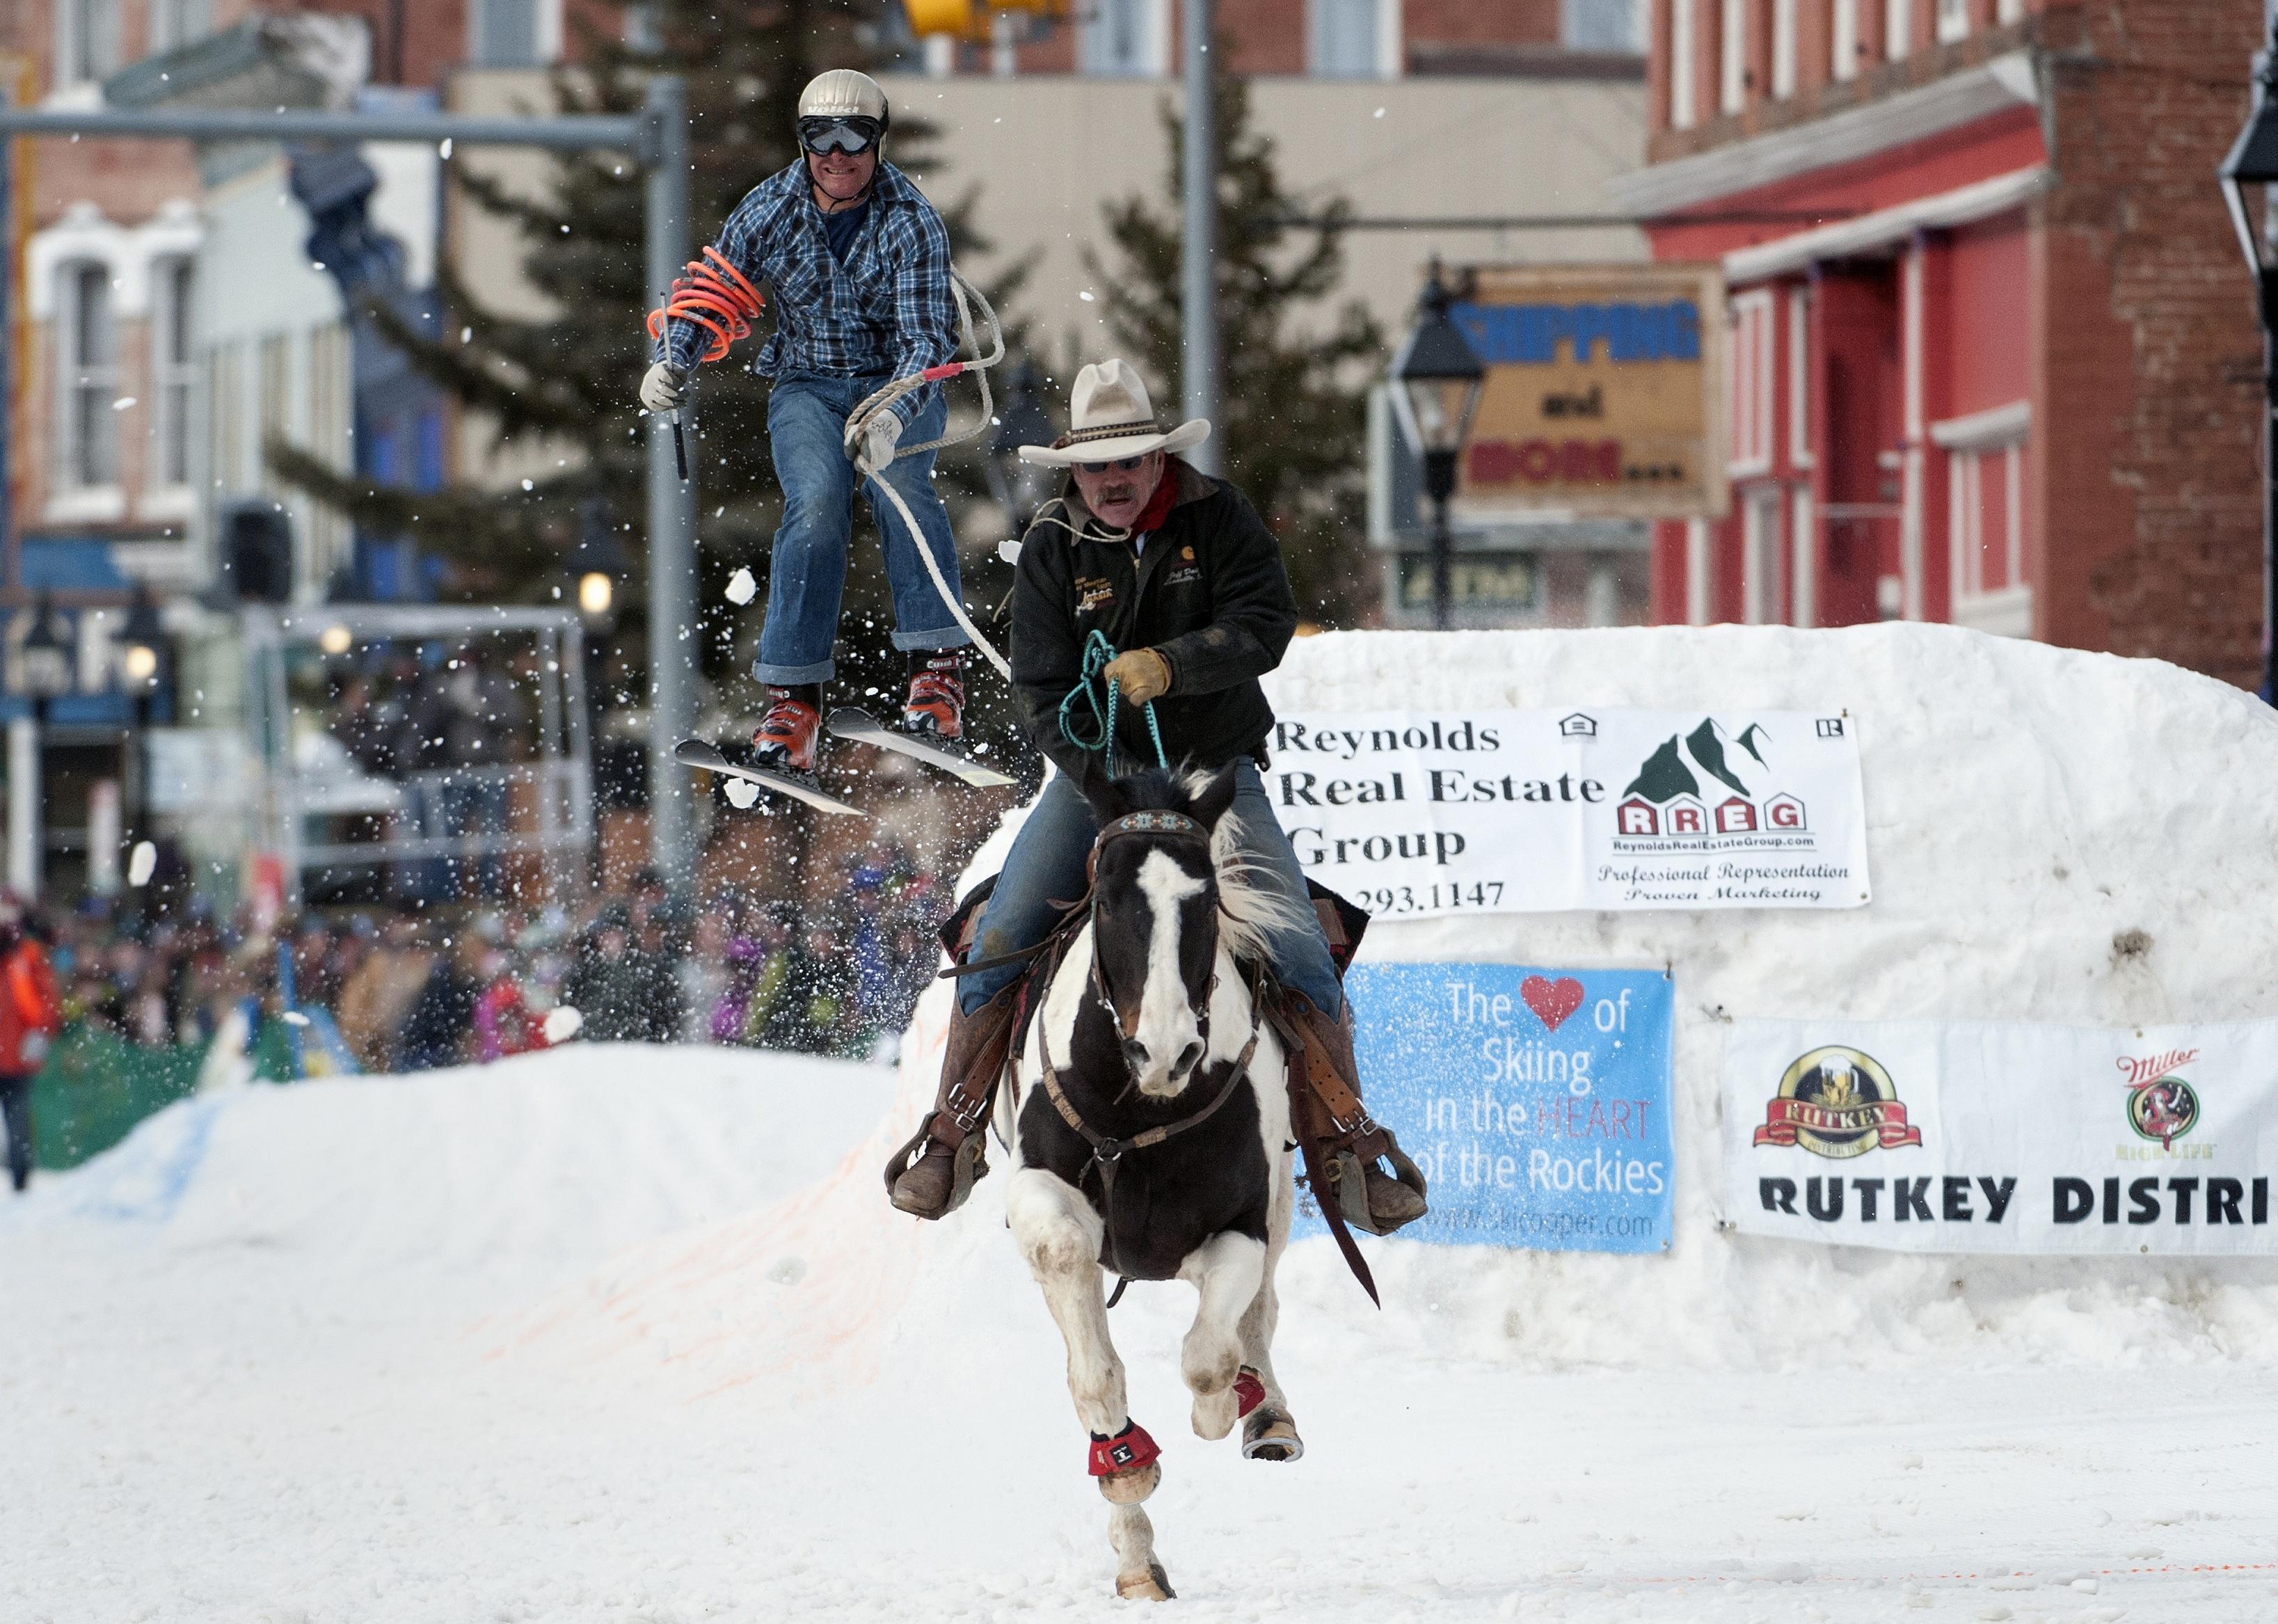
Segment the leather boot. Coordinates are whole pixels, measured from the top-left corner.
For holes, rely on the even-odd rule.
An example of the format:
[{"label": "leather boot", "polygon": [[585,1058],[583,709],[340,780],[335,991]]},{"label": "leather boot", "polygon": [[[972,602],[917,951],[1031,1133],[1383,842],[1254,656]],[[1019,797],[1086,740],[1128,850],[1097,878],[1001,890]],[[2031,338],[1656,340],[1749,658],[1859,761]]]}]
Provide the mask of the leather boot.
[{"label": "leather boot", "polygon": [[1347,1011],[1342,1020],[1331,1021],[1301,995],[1286,994],[1286,1008],[1303,1039],[1301,1055],[1296,1058],[1308,1084],[1328,1155],[1328,1176],[1335,1188],[1314,1192],[1319,1201],[1335,1199],[1348,1225],[1373,1234],[1387,1236],[1426,1213],[1426,1180],[1410,1159],[1399,1148],[1392,1132],[1371,1119],[1360,1097],[1360,1081]]},{"label": "leather boot", "polygon": [[924,1127],[893,1155],[883,1173],[891,1204],[897,1209],[927,1220],[940,1219],[964,1204],[975,1183],[988,1172],[985,1156],[988,1117],[1007,1056],[1020,984],[1017,980],[969,1016],[959,1008],[952,1016],[935,1110]]}]

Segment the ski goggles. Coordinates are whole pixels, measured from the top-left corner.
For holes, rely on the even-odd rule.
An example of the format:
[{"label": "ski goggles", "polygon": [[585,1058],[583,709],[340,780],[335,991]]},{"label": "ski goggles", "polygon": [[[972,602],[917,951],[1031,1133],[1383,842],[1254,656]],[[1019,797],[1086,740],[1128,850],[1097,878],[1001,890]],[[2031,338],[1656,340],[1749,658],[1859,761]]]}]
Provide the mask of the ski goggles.
[{"label": "ski goggles", "polygon": [[879,140],[883,131],[877,120],[860,116],[845,118],[811,118],[799,121],[798,134],[805,151],[819,155],[837,151],[857,155],[869,149]]},{"label": "ski goggles", "polygon": [[1132,471],[1142,466],[1151,453],[1143,453],[1136,456],[1105,462],[1079,462],[1074,465],[1085,473],[1097,476],[1112,470],[1120,471]]}]

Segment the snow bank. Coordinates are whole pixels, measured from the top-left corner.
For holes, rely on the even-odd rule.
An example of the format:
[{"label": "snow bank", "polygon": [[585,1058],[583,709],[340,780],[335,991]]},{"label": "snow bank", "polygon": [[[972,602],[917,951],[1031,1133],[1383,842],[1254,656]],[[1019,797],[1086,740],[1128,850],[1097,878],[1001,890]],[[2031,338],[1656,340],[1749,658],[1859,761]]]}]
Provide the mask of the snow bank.
[{"label": "snow bank", "polygon": [[[1378,923],[1365,950],[1374,960],[1522,961],[1574,968],[1672,965],[1677,980],[1678,1226],[1671,1256],[1635,1259],[1369,1242],[1387,1309],[1372,1311],[1324,1241],[1296,1247],[1285,1274],[1285,1342],[1324,1349],[1359,1338],[1416,1354],[1552,1367],[1587,1365],[1751,1368],[2270,1358],[2278,1330],[2278,1261],[1913,1258],[1737,1237],[1716,1227],[1717,1072],[1724,1015],[2016,1018],[2104,1023],[2249,1018],[2278,1011],[2278,723],[2244,694],[2175,668],[1918,625],[1829,632],[1731,628],[1524,633],[1336,634],[1300,641],[1271,686],[1282,709],[1630,705],[1676,709],[1848,709],[1861,732],[1876,901],[1863,911],[1468,916]],[[924,1226],[886,1207],[877,1169],[930,1104],[945,1024],[948,989],[938,984],[922,1003],[904,1053],[895,1107],[830,1178],[775,1207],[660,1245],[534,1314],[508,1340],[654,1366],[689,1389],[834,1385],[906,1358],[936,1382],[986,1361],[1011,1319],[1043,1321],[1002,1227],[1003,1178],[988,1179],[956,1220]],[[1181,1289],[1134,1291],[1118,1321],[1168,1338],[1189,1307]],[[974,878],[999,866],[1016,813],[974,862]]]},{"label": "snow bank", "polygon": [[22,1245],[91,1245],[109,1255],[141,1252],[160,1267],[190,1256],[257,1259],[268,1287],[321,1298],[348,1312],[395,1313],[401,1291],[417,1292],[426,1306],[471,1314],[578,1278],[615,1249],[764,1204],[822,1177],[886,1106],[891,1079],[875,1067],[747,1051],[578,1044],[479,1068],[226,1090],[181,1101],[144,1122],[120,1145],[73,1172],[37,1181],[31,1198],[0,1208],[0,1226],[40,1230]]}]

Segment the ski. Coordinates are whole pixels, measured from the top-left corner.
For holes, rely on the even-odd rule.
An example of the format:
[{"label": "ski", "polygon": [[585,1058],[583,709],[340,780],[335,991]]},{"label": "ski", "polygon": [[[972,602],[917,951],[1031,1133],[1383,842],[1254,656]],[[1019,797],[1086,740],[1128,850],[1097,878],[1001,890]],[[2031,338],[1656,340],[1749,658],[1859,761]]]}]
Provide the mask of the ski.
[{"label": "ski", "polygon": [[943,744],[888,728],[868,712],[851,706],[832,710],[828,719],[829,731],[835,737],[895,751],[954,777],[971,787],[1012,786],[1016,781],[1005,773],[980,763]]},{"label": "ski", "polygon": [[717,747],[703,739],[686,739],[675,746],[675,758],[682,764],[744,780],[762,789],[794,798],[822,811],[842,816],[868,816],[863,811],[823,792],[812,784],[791,775],[735,762],[724,755]]}]

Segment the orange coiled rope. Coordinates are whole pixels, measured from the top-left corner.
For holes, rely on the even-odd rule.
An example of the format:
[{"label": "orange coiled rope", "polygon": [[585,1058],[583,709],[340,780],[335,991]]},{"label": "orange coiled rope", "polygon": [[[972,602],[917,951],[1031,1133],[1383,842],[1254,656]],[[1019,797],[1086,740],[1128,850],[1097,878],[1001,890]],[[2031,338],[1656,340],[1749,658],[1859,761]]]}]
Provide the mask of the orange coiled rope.
[{"label": "orange coiled rope", "polygon": [[684,318],[707,329],[713,336],[700,361],[707,364],[725,356],[733,342],[748,335],[765,303],[761,294],[715,247],[706,246],[701,262],[689,262],[686,275],[674,280],[664,306],[647,316],[647,332],[653,340],[662,340],[668,318]]}]

